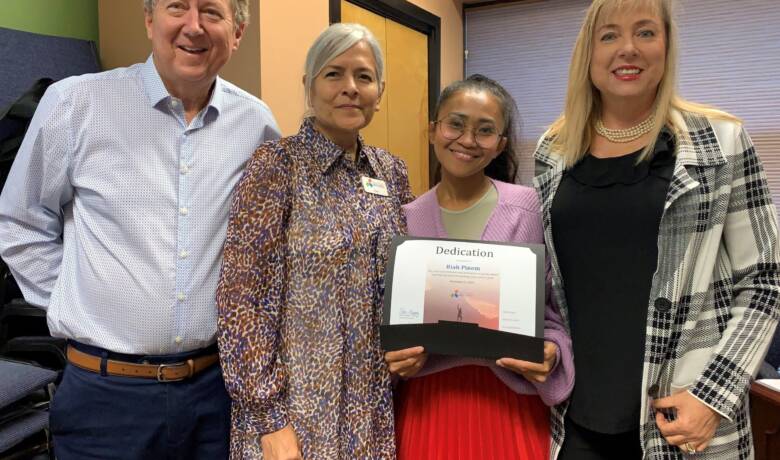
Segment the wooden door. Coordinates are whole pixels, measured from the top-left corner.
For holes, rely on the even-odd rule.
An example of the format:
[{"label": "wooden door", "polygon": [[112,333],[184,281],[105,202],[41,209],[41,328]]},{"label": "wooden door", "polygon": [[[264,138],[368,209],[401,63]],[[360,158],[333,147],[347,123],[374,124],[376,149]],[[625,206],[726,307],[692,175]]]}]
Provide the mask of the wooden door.
[{"label": "wooden door", "polygon": [[385,73],[384,77],[386,84],[379,112],[375,115],[370,125],[363,129],[361,133],[368,144],[384,148],[405,161],[409,172],[409,181],[413,192],[417,197],[429,189],[428,110],[428,43],[425,35],[390,19],[378,15],[346,1],[341,0],[341,22],[361,23],[374,33],[380,43],[385,59]]}]

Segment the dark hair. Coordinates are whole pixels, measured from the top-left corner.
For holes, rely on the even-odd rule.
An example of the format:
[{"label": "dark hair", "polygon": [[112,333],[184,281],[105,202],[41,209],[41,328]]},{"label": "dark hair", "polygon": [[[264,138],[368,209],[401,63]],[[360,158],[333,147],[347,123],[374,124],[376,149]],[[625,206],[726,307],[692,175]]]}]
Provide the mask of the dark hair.
[{"label": "dark hair", "polygon": [[[495,97],[499,104],[505,125],[502,135],[506,138],[505,148],[485,167],[485,174],[489,177],[501,181],[513,183],[517,172],[517,145],[518,113],[516,103],[510,94],[497,82],[481,74],[474,74],[465,79],[454,82],[447,86],[440,94],[434,113],[434,121],[439,119],[439,112],[442,106],[455,95],[463,91],[486,91]],[[435,176],[440,178],[440,169]]]}]

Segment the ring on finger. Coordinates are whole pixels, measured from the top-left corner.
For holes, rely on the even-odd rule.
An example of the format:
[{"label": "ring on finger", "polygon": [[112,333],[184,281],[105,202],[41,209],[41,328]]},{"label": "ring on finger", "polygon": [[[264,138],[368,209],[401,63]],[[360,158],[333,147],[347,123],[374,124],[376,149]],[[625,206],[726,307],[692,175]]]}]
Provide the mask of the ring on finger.
[{"label": "ring on finger", "polygon": [[683,445],[683,446],[687,451],[687,453],[692,455],[696,453],[697,452],[694,447],[693,448],[689,442],[685,442]]}]

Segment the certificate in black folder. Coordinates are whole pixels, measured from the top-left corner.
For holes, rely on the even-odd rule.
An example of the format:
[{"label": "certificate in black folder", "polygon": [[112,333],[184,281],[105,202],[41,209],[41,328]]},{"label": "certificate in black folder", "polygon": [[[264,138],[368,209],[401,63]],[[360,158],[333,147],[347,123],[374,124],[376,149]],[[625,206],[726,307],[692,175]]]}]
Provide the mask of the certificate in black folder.
[{"label": "certificate in black folder", "polygon": [[384,350],[395,350],[422,345],[429,353],[493,359],[507,357],[536,362],[543,362],[545,250],[543,245],[410,237],[394,238],[385,278],[386,285],[383,320],[380,330],[381,343]]}]

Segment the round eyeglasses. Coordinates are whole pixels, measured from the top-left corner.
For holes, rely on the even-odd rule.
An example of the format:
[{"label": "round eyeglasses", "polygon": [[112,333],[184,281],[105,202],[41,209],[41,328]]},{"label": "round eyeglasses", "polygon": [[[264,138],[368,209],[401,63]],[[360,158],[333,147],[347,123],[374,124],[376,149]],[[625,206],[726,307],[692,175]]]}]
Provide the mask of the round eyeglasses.
[{"label": "round eyeglasses", "polygon": [[491,124],[483,124],[475,128],[467,126],[460,117],[449,116],[433,122],[439,126],[439,130],[441,134],[445,139],[454,141],[462,137],[468,130],[472,135],[474,140],[477,145],[482,148],[489,149],[495,148],[504,136],[499,134],[495,126]]}]

